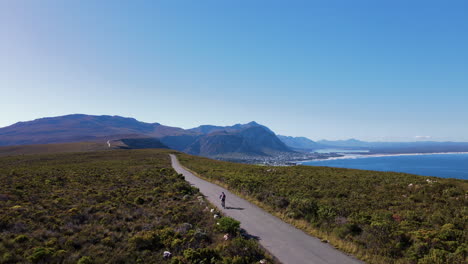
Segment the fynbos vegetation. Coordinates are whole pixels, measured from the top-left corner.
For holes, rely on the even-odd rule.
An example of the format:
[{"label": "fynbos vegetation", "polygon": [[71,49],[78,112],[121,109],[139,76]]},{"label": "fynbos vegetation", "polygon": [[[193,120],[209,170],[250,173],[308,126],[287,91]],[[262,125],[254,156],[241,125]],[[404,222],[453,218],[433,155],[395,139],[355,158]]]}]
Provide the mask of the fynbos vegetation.
[{"label": "fynbos vegetation", "polygon": [[[168,263],[255,263],[266,257],[255,241],[243,239],[238,233],[238,222],[226,217],[219,226],[207,208],[206,202],[200,195],[197,189],[192,187],[179,175],[172,170],[167,152],[154,150],[134,151],[114,151],[52,155],[40,155],[5,157],[0,159],[0,263],[160,263],[164,261]],[[172,255],[164,260],[163,251],[169,251]],[[230,232],[230,238],[225,241],[224,234]]]},{"label": "fynbos vegetation", "polygon": [[205,178],[226,186],[286,220],[322,238],[370,263],[416,263],[420,264],[439,263],[467,263],[468,249],[468,230],[467,226],[468,214],[468,181],[419,176],[401,173],[368,171],[322,167],[299,166],[289,167],[274,167],[238,164],[212,160],[183,154],[179,154],[181,163]]}]

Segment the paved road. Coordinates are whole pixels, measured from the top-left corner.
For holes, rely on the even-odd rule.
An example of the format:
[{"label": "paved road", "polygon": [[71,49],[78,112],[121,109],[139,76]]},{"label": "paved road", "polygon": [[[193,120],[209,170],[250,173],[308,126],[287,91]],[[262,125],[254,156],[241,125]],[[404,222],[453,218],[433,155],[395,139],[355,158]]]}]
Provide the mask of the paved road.
[{"label": "paved road", "polygon": [[[188,182],[199,188],[209,201],[218,206],[223,213],[241,222],[241,227],[251,235],[258,237],[261,244],[264,247],[280,261],[285,264],[334,264],[363,263],[347,255],[335,249],[328,244],[322,242],[318,239],[308,235],[302,231],[286,223],[247,201],[233,194],[220,186],[210,183],[195,176],[181,166],[175,155],[171,154],[172,166],[179,173],[183,174]],[[226,195],[226,209],[222,209],[220,205],[219,195],[223,190]]]}]

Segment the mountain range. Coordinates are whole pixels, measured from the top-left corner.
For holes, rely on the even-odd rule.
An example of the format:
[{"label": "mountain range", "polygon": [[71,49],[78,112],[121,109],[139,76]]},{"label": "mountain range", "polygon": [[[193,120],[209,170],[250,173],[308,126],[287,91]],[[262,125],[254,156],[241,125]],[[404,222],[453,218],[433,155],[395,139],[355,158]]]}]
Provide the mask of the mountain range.
[{"label": "mountain range", "polygon": [[[83,142],[99,142],[113,147],[124,148],[169,148],[195,155],[226,159],[245,159],[278,156],[282,154],[290,155],[299,152],[313,152],[319,149],[335,148],[350,150],[367,150],[369,154],[380,153],[417,153],[440,152],[468,152],[468,142],[367,142],[354,139],[332,141],[322,140],[316,142],[304,137],[294,137],[277,135],[267,127],[255,122],[227,126],[203,125],[189,129],[167,126],[157,123],[148,123],[121,116],[72,114],[63,116],[42,118],[31,121],[17,123],[0,129],[0,146],[32,145],[58,143]],[[100,149],[93,145],[92,149]]]},{"label": "mountain range", "polygon": [[145,123],[132,118],[105,115],[100,116],[77,114],[63,116],[42,118],[26,122],[19,122],[8,127],[0,128],[0,146],[60,143],[89,141],[93,142],[100,141],[105,142],[109,140],[114,144],[120,145],[130,148],[155,147],[166,147],[196,155],[215,157],[239,157],[243,156],[252,157],[268,156],[294,152],[284,143],[268,128],[255,122],[230,126],[222,126],[204,125],[190,129],[166,126],[158,123]]}]

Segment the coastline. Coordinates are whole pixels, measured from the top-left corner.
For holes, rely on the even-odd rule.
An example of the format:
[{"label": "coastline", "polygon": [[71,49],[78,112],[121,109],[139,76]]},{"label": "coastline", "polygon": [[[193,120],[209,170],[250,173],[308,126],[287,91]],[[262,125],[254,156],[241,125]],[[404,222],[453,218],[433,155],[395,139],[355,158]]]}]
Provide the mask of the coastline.
[{"label": "coastline", "polygon": [[429,153],[406,153],[384,154],[349,154],[343,153],[342,155],[344,156],[337,157],[333,157],[322,159],[315,159],[300,161],[294,161],[298,164],[303,165],[303,163],[311,162],[315,162],[329,160],[350,159],[372,158],[377,157],[382,157],[403,156],[410,156],[431,155],[447,155],[464,154],[468,154],[468,152],[433,152]]}]

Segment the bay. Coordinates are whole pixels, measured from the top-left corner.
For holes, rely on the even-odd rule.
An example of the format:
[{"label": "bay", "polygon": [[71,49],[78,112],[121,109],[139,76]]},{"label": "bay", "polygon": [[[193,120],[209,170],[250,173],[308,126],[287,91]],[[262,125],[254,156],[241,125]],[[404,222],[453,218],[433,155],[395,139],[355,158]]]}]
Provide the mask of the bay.
[{"label": "bay", "polygon": [[402,172],[427,176],[433,176],[445,178],[455,178],[468,180],[468,154],[464,153],[452,154],[416,154],[408,155],[404,154],[400,155],[383,155],[379,156],[365,155],[345,155],[345,157],[336,159],[320,160],[307,161],[302,163],[303,165],[322,166],[357,169],[381,171],[387,171]]}]

